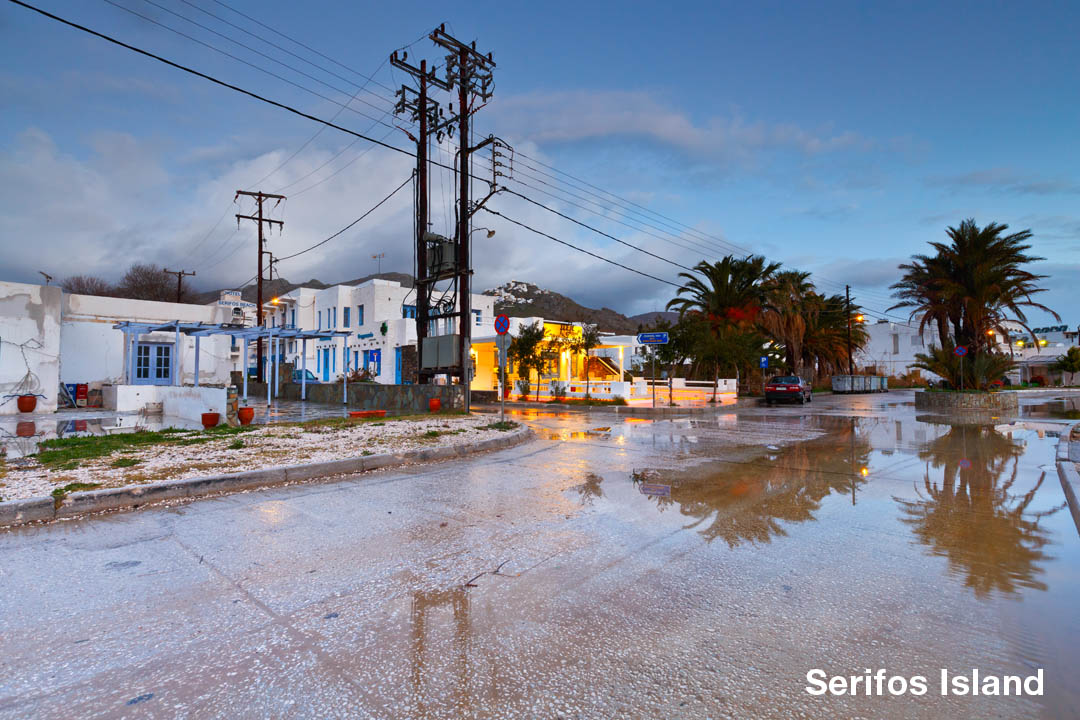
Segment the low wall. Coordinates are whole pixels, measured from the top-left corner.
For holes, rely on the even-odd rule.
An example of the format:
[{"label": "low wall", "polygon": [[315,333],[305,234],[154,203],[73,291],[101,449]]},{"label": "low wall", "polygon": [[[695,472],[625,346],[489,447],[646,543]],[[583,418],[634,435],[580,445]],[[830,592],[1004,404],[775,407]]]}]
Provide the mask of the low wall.
[{"label": "low wall", "polygon": [[103,403],[106,408],[120,412],[160,412],[163,416],[199,421],[203,412],[226,413],[227,389],[223,387],[198,386],[108,385],[103,386]]},{"label": "low wall", "polygon": [[[464,406],[464,388],[459,385],[438,385],[428,384],[394,385],[370,383],[349,383],[347,407],[359,409],[384,409],[391,413],[413,413],[428,412],[428,401],[432,398],[439,398],[444,409],[462,410]],[[343,389],[341,384],[314,384],[307,386],[307,400],[314,402],[341,405],[343,400]],[[300,400],[300,384],[284,383],[280,387],[279,399]],[[248,398],[265,401],[267,391],[265,383],[248,382]]]},{"label": "low wall", "polygon": [[941,410],[995,410],[1016,411],[1018,407],[1018,394],[1013,392],[974,393],[916,391],[915,396],[915,405],[916,409]]}]

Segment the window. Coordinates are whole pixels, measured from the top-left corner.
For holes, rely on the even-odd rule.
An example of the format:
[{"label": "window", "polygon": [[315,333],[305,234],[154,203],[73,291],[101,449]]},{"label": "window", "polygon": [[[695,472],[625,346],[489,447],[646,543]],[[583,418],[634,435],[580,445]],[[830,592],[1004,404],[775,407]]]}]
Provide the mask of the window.
[{"label": "window", "polygon": [[336,353],[332,352],[331,353],[331,370],[332,372],[336,372]]},{"label": "window", "polygon": [[172,345],[159,343],[138,343],[135,350],[135,369],[133,383],[140,384],[169,385],[172,379]]},{"label": "window", "polygon": [[291,313],[291,319],[290,323],[292,327],[295,327],[296,323],[296,310],[292,308]]},{"label": "window", "polygon": [[408,319],[415,319],[417,315],[417,310],[415,305],[402,305],[402,317]]},{"label": "window", "polygon": [[343,328],[350,328],[350,313],[351,307],[343,307]]},{"label": "window", "polygon": [[155,380],[168,380],[171,375],[170,371],[171,367],[171,346],[167,345],[157,345],[155,359]]},{"label": "window", "polygon": [[143,379],[145,380],[150,378],[150,345],[137,345],[136,368],[136,379]]},{"label": "window", "polygon": [[321,330],[322,320],[322,310],[318,311],[318,322],[317,329]]},{"label": "window", "polygon": [[899,333],[892,333],[892,348],[893,346],[892,354],[896,355],[899,354]]},{"label": "window", "polygon": [[358,305],[357,308],[358,312],[357,313],[357,327],[363,326],[364,322],[364,305]]},{"label": "window", "polygon": [[332,327],[335,328],[337,327],[337,323],[338,315],[336,305],[332,309]]},{"label": "window", "polygon": [[471,311],[474,316],[474,323],[477,327],[481,325],[481,311],[477,310],[473,310]]},{"label": "window", "polygon": [[359,365],[359,351],[354,349],[353,354],[353,361],[354,369],[361,369]]}]

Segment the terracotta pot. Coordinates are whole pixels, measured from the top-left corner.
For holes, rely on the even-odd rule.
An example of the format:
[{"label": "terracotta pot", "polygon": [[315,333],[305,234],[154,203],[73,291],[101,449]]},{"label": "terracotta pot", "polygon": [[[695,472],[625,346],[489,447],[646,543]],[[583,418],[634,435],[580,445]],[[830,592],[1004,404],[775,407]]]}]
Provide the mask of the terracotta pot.
[{"label": "terracotta pot", "polygon": [[37,402],[37,397],[34,395],[21,395],[17,397],[17,405],[19,412],[25,413],[29,413],[35,410]]},{"label": "terracotta pot", "polygon": [[220,418],[220,414],[216,412],[208,412],[206,413],[202,413],[201,420],[204,427],[208,429],[217,426]]},{"label": "terracotta pot", "polygon": [[439,412],[441,409],[441,399],[436,397],[430,398],[428,404],[430,412]]},{"label": "terracotta pot", "polygon": [[33,437],[36,433],[36,423],[32,421],[25,421],[16,423],[16,437]]},{"label": "terracotta pot", "polygon": [[240,407],[237,412],[238,419],[241,425],[248,425],[252,422],[254,415],[254,408],[250,407]]}]

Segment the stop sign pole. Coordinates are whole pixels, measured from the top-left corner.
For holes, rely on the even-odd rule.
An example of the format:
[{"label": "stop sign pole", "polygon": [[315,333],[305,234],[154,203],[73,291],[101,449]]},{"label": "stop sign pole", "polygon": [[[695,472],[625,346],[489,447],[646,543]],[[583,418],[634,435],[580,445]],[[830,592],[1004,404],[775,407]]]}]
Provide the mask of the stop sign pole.
[{"label": "stop sign pole", "polygon": [[505,398],[507,393],[506,382],[506,372],[507,352],[510,338],[507,333],[509,328],[509,319],[505,314],[501,314],[495,318],[494,327],[497,334],[497,346],[499,350],[500,376],[500,422],[505,422]]}]

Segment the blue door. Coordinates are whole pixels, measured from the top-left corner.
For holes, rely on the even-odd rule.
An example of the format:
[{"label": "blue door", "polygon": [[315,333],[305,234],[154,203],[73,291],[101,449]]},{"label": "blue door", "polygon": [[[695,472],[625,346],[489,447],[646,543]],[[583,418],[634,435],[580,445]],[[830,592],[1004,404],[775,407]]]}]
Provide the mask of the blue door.
[{"label": "blue door", "polygon": [[323,352],[322,369],[324,382],[329,382],[330,374],[330,348],[324,348]]},{"label": "blue door", "polygon": [[395,348],[395,384],[402,384],[402,347],[399,346]]}]

